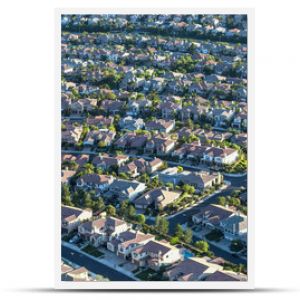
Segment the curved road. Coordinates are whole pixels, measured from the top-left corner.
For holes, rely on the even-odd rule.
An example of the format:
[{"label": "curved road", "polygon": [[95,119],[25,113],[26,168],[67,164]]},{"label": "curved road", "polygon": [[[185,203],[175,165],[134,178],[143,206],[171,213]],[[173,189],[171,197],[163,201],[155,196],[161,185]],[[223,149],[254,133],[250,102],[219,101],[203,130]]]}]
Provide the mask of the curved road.
[{"label": "curved road", "polygon": [[[199,208],[205,206],[209,204],[216,204],[218,201],[218,197],[231,195],[232,191],[236,188],[243,187],[247,188],[247,175],[245,175],[240,177],[236,177],[224,176],[224,179],[231,182],[231,186],[216,194],[212,196],[205,201],[195,206],[185,210],[181,213],[173,217],[168,218],[169,224],[169,234],[173,235],[175,233],[175,229],[177,224],[184,224],[190,220],[193,215],[199,212]],[[217,256],[219,256],[232,263],[237,264],[242,264],[247,265],[247,260],[243,258],[238,257],[234,257],[229,253],[209,243],[211,251]],[[154,220],[148,219],[146,224],[152,225],[154,224]]]}]

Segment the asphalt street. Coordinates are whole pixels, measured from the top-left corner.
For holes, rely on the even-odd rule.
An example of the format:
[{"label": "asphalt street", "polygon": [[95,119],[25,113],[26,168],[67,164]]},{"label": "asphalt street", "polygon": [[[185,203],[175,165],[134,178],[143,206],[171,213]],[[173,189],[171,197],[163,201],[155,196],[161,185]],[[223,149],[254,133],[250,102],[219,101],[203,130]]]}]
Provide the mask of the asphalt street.
[{"label": "asphalt street", "polygon": [[107,266],[88,257],[83,254],[76,251],[77,250],[70,249],[62,245],[61,249],[62,257],[78,265],[83,266],[89,270],[91,272],[102,275],[112,281],[134,281],[133,279]]},{"label": "asphalt street", "polygon": [[[205,201],[189,209],[185,210],[181,213],[175,216],[168,219],[169,223],[169,234],[175,234],[175,229],[177,224],[184,224],[189,221],[194,214],[198,213],[200,208],[209,204],[214,204],[218,203],[218,197],[231,195],[233,190],[238,187],[247,187],[247,175],[239,177],[224,176],[225,180],[231,181],[231,185],[219,193],[212,196]],[[230,262],[237,264],[243,264],[247,265],[246,259],[238,257],[234,257],[229,253],[217,247],[210,243],[210,250],[217,256],[219,256]],[[155,224],[153,219],[148,219],[147,224],[151,225]]]}]

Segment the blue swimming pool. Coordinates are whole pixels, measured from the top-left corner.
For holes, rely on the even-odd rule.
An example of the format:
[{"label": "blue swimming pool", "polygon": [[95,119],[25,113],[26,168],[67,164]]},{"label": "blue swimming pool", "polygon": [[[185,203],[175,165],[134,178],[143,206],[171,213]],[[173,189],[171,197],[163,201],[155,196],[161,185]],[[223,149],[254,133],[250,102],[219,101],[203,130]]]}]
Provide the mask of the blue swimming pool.
[{"label": "blue swimming pool", "polygon": [[183,254],[185,260],[186,259],[187,259],[194,256],[194,254],[188,250],[184,250],[182,254]]}]

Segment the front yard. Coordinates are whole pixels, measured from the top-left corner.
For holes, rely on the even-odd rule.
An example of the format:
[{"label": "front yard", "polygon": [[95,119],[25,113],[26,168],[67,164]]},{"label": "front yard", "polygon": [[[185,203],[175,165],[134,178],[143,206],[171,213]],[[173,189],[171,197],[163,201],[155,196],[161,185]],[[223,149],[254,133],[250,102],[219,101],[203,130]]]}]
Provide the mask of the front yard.
[{"label": "front yard", "polygon": [[97,257],[101,257],[105,254],[103,253],[94,247],[90,245],[88,245],[81,250],[93,256],[99,258]]},{"label": "front yard", "polygon": [[163,279],[163,277],[161,273],[153,270],[151,269],[147,269],[143,271],[142,271],[139,273],[135,274],[136,277],[143,281],[162,281]]},{"label": "front yard", "polygon": [[224,237],[224,235],[221,231],[217,229],[214,229],[207,234],[205,236],[209,241],[213,241],[217,242],[221,241]]}]

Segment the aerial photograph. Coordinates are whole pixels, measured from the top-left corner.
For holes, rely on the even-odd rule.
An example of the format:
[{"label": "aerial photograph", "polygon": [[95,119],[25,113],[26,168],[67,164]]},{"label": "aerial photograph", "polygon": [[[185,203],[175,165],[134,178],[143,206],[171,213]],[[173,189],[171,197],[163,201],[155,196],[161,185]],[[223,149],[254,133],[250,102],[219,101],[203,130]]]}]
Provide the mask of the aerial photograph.
[{"label": "aerial photograph", "polygon": [[92,282],[117,281],[197,281],[202,282],[223,281],[248,282],[248,211],[247,198],[248,138],[247,131],[248,109],[248,18],[246,14],[62,14],[60,43],[61,63],[61,188],[61,281]]}]

